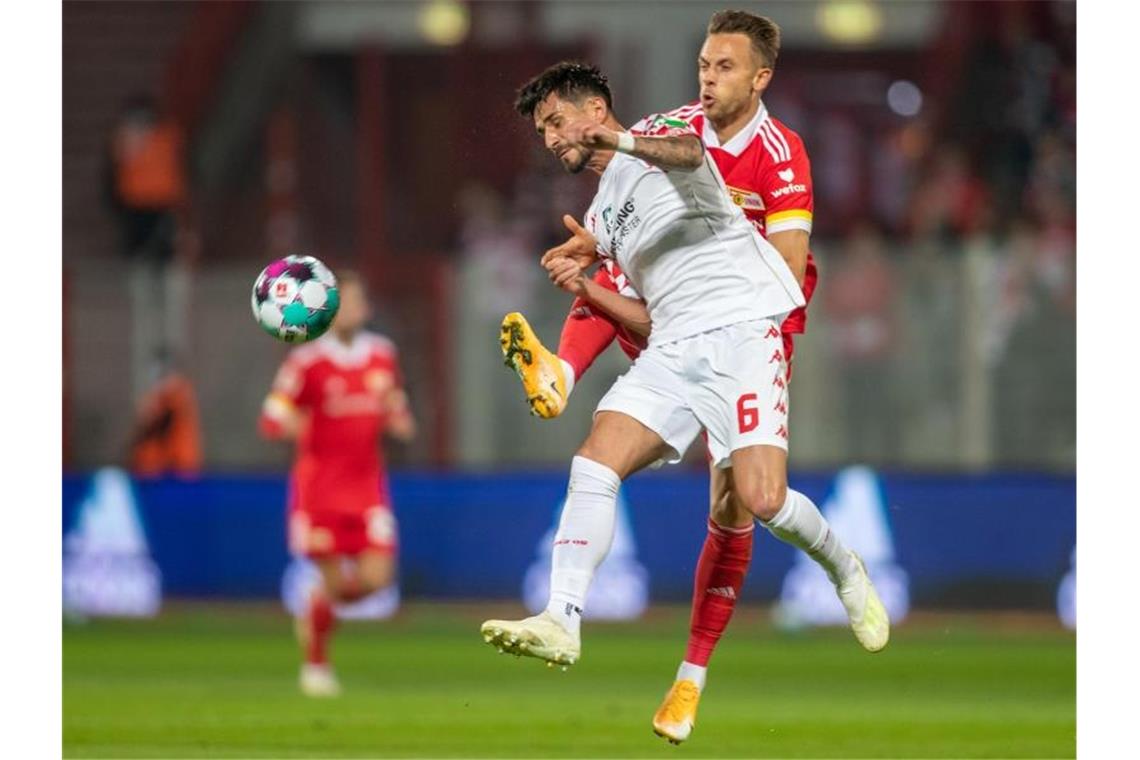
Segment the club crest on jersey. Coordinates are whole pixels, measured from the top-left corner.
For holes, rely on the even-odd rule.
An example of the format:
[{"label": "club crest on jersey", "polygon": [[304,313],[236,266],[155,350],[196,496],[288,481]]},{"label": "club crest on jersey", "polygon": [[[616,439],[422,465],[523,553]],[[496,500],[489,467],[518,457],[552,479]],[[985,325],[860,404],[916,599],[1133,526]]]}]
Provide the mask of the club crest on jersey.
[{"label": "club crest on jersey", "polygon": [[734,204],[747,211],[763,211],[765,207],[762,197],[759,193],[744,189],[728,186],[730,197]]}]

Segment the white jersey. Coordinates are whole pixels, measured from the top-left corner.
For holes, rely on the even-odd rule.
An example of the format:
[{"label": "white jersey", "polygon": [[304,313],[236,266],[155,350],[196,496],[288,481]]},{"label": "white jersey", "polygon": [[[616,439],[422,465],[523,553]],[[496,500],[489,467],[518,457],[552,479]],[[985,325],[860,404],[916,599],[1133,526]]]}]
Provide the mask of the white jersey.
[{"label": "white jersey", "polygon": [[[649,345],[660,345],[736,323],[769,318],[779,321],[789,312],[805,303],[800,287],[778,251],[762,238],[731,199],[714,161],[706,152],[702,165],[694,171],[666,171],[625,154],[616,153],[600,178],[599,188],[585,217],[585,226],[597,237],[599,255],[615,260],[647,304],[652,323]],[[630,132],[645,135],[696,134],[688,124],[658,115],[641,120]]]}]

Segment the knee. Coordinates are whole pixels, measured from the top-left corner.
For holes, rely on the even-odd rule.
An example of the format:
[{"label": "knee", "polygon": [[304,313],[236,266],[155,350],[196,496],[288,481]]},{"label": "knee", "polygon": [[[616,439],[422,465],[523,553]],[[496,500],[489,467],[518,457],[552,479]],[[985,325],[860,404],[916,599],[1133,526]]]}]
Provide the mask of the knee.
[{"label": "knee", "polygon": [[710,519],[718,525],[738,528],[746,526],[752,522],[753,514],[748,510],[747,511],[731,492],[717,495],[710,505]]},{"label": "knee", "polygon": [[383,566],[369,568],[361,573],[360,577],[362,589],[365,595],[373,593],[389,586],[394,582],[395,571],[393,565],[386,562]]},{"label": "knee", "polygon": [[738,481],[736,497],[738,506],[766,524],[782,509],[787,497],[787,484],[781,480],[769,479],[761,479],[746,486]]}]

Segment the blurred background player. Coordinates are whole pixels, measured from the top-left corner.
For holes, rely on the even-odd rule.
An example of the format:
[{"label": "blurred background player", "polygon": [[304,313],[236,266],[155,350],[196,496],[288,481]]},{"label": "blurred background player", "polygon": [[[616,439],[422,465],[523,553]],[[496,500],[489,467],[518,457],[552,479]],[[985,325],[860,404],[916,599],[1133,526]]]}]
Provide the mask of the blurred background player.
[{"label": "blurred background player", "polygon": [[267,438],[297,440],[297,454],[291,475],[288,525],[290,550],[315,562],[321,581],[311,594],[296,628],[304,659],[300,675],[301,691],[311,696],[331,696],[339,693],[339,684],[329,663],[328,644],[335,625],[334,604],[354,602],[394,582],[398,538],[379,438],[385,434],[404,442],[414,438],[416,427],[403,387],[395,346],[386,337],[363,330],[371,314],[362,279],[351,271],[337,273],[342,304],[328,335],[292,351],[280,369],[263,407],[259,428]]},{"label": "blurred background player", "polygon": [[[784,258],[810,303],[818,274],[808,246],[814,206],[809,158],[800,136],[770,116],[761,98],[772,78],[780,44],[780,29],[773,20],[743,11],[723,11],[712,15],[698,60],[699,101],[674,109],[668,116],[688,123],[698,132],[724,178],[732,200]],[[641,302],[617,265],[607,261],[589,279],[567,258],[550,270],[551,280],[576,296],[563,329],[556,357],[543,347],[521,314],[513,313],[504,318],[502,338],[509,365],[518,370],[534,414],[548,419],[563,410],[575,383],[614,339],[632,360],[644,349],[651,325],[646,315],[614,302],[613,293]],[[683,741],[692,730],[709,660],[733,614],[751,560],[753,543],[753,516],[731,498],[732,473],[710,465],[710,513],[708,532],[695,573],[688,647],[674,683],[654,719],[655,730],[672,741]],[[780,325],[790,381],[795,334],[805,331],[806,306],[794,310]],[[514,358],[533,357],[529,365]]]}]

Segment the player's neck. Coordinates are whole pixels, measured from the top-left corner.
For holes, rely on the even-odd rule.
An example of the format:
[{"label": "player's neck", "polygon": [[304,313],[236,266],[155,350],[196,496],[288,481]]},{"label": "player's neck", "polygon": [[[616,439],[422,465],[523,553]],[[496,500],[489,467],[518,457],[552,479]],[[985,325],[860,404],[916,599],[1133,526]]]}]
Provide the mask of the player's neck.
[{"label": "player's neck", "polygon": [[761,101],[757,99],[752,102],[750,107],[731,117],[722,123],[718,123],[710,119],[720,144],[724,145],[738,135],[742,129],[751,122],[761,107]]},{"label": "player's neck", "polygon": [[350,347],[352,346],[359,331],[343,332],[338,332],[334,331],[334,336],[337,341],[346,347]]}]

